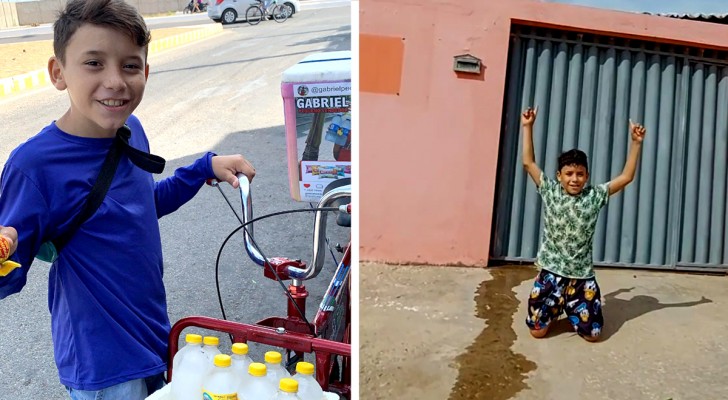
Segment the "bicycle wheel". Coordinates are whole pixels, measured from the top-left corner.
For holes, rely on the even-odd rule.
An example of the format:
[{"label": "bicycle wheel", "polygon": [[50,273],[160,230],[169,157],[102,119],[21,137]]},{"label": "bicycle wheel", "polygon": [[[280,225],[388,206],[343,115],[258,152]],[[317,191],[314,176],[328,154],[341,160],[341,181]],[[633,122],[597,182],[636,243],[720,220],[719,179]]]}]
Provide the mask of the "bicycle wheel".
[{"label": "bicycle wheel", "polygon": [[273,10],[273,18],[276,22],[281,23],[286,21],[289,15],[289,11],[287,6],[281,5],[276,5]]},{"label": "bicycle wheel", "polygon": [[263,10],[259,6],[255,5],[251,5],[246,11],[246,21],[251,25],[257,25],[262,20],[263,14]]}]

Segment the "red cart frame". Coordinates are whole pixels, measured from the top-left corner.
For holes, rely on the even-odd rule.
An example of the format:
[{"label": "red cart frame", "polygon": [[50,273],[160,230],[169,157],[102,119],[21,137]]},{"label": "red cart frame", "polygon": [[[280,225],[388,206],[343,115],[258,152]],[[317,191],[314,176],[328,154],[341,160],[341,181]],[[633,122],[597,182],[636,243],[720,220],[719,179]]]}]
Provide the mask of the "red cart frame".
[{"label": "red cart frame", "polygon": [[[350,378],[349,372],[351,368],[343,367],[345,377],[342,382],[329,383],[329,378],[332,365],[332,357],[336,355],[344,356],[346,360],[351,358],[351,344],[316,338],[310,335],[293,332],[281,332],[275,328],[265,326],[240,323],[202,316],[192,316],[181,319],[173,325],[169,337],[169,360],[173,359],[178,349],[179,337],[184,329],[190,327],[196,327],[228,333],[232,335],[234,343],[241,343],[254,342],[289,349],[296,352],[307,353],[315,353],[316,365],[316,379],[325,391],[334,391],[348,399],[351,395]],[[172,381],[173,367],[171,361],[168,365],[167,380]]]},{"label": "red cart frame", "polygon": [[[310,266],[301,261],[280,257],[265,259],[252,242],[253,231],[252,226],[244,232],[244,241],[247,253],[256,264],[263,266],[264,276],[270,279],[290,280],[287,317],[270,317],[253,324],[248,324],[201,316],[186,317],[176,322],[171,329],[169,337],[167,381],[172,381],[174,355],[178,352],[180,335],[189,326],[229,333],[234,343],[254,342],[286,349],[290,358],[290,352],[294,352],[299,360],[303,360],[304,353],[315,353],[315,376],[324,391],[335,392],[347,399],[351,399],[351,300],[350,261],[351,242],[347,246],[312,323],[308,325],[299,312],[306,316],[306,300],[308,292],[303,282],[318,275],[323,266],[324,242],[321,238],[326,236],[326,212],[317,211],[314,229],[314,256]],[[243,209],[241,223],[246,226],[252,219],[252,202],[248,179],[239,174],[241,201]],[[350,186],[333,189],[322,197],[317,208],[327,207],[337,200],[351,195]],[[332,378],[332,372],[337,364],[336,356],[342,356],[340,378]],[[340,212],[351,214],[351,204],[339,207]],[[312,328],[318,338],[310,333]],[[219,186],[213,181],[212,186]]]}]

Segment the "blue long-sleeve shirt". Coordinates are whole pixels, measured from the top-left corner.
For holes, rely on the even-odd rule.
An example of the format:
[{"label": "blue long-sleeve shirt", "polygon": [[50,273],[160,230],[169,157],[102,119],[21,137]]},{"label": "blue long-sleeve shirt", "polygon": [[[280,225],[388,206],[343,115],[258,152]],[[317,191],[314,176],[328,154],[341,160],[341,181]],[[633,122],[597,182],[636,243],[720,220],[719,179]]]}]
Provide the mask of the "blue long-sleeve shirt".
[{"label": "blue long-sleeve shirt", "polygon": [[[211,165],[212,153],[208,153],[189,166],[177,169],[174,175],[155,183],[151,174],[133,165],[126,156],[122,157],[110,188],[101,206],[76,232],[50,268],[48,290],[55,358],[61,383],[79,390],[97,390],[130,380],[154,375],[166,369],[167,341],[170,328],[163,282],[163,262],[158,218],[173,212],[194,196],[207,179],[215,177]],[[114,139],[87,138],[69,135],[52,123],[12,152],[0,178],[0,224],[15,227],[19,236],[17,252],[11,258],[23,265],[5,277],[0,277],[0,299],[20,291],[25,284],[28,270],[41,244],[62,233],[84,204]],[[149,150],[148,140],[138,119],[132,115],[126,123],[131,129],[130,145],[145,152]]]}]

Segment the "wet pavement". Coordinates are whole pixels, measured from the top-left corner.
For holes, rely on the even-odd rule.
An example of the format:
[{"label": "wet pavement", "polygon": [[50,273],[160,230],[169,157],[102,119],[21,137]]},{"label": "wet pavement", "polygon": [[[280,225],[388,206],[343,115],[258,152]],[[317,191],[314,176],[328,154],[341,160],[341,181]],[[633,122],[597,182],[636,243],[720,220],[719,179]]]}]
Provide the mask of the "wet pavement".
[{"label": "wet pavement", "polygon": [[728,305],[725,276],[617,269],[597,269],[597,275],[604,298],[605,325],[600,343],[589,343],[576,335],[566,320],[558,320],[544,339],[532,339],[525,324],[527,297],[537,270],[532,267],[465,268],[459,267],[398,266],[362,262],[360,270],[360,399],[516,399],[520,400],[543,399],[724,399],[728,390],[728,333],[724,310]]},{"label": "wet pavement", "polygon": [[532,268],[510,267],[491,270],[492,279],[480,284],[475,297],[477,318],[488,321],[483,330],[456,360],[459,367],[458,377],[448,400],[507,400],[520,391],[528,387],[524,382],[527,373],[537,368],[533,361],[527,359],[523,354],[516,353],[511,349],[517,337],[512,327],[514,315],[519,304],[513,289],[524,281],[534,279],[534,272]]}]

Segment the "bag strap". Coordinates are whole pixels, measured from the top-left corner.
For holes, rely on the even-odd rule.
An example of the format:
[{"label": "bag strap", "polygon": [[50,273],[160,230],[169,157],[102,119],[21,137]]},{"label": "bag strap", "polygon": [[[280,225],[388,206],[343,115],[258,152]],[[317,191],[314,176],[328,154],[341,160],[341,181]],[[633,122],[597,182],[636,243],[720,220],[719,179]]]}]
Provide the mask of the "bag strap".
[{"label": "bag strap", "polygon": [[145,171],[158,174],[164,170],[165,160],[158,156],[140,151],[130,146],[128,142],[131,136],[131,130],[125,125],[117,130],[116,136],[103,164],[100,172],[87,198],[83,208],[76,216],[67,230],[52,241],[58,255],[81,225],[95,213],[102,203],[111,185],[123,152],[127,155],[132,163]]},{"label": "bag strap", "polygon": [[130,146],[129,141],[132,133],[128,127],[124,126],[117,131],[117,137],[118,143],[133,164],[145,171],[156,174],[159,174],[163,172],[166,162],[163,158],[153,154],[147,153]]}]

